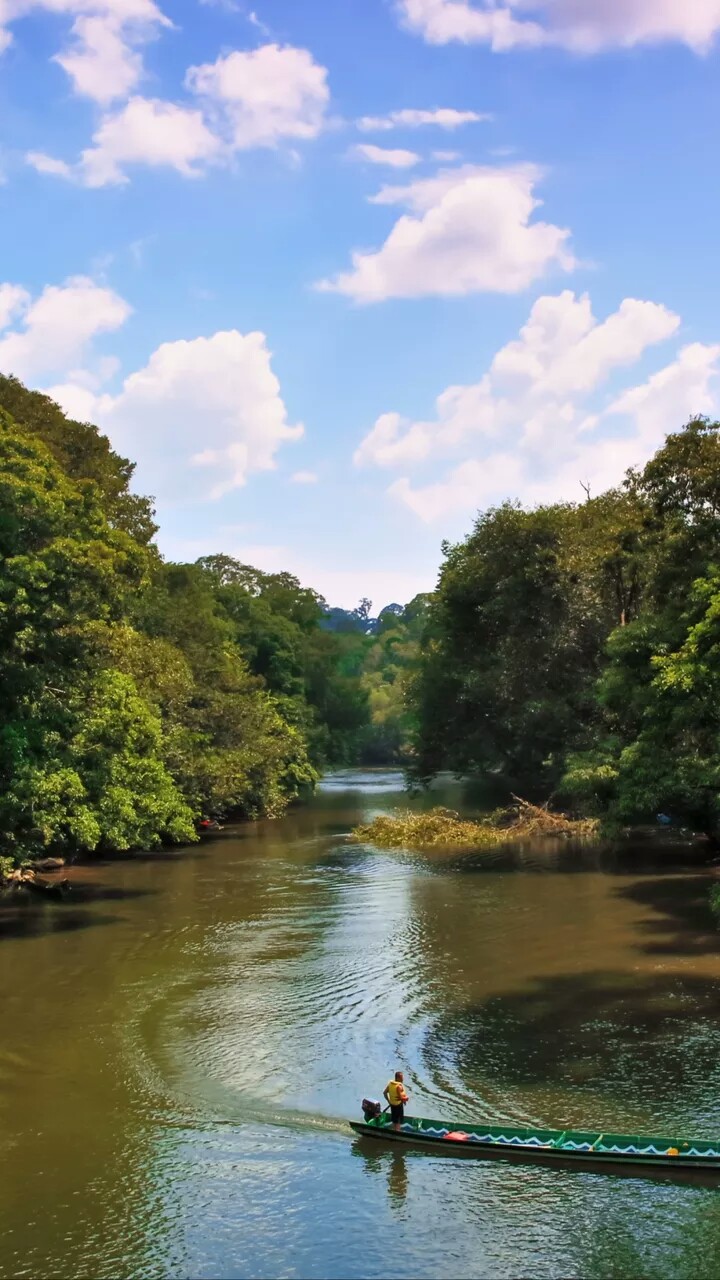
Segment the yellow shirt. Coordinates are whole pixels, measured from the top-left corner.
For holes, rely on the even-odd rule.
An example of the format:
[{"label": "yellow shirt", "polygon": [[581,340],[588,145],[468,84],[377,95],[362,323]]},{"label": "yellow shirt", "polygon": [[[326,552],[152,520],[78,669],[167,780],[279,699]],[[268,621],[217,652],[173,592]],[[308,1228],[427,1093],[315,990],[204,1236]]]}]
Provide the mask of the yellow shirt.
[{"label": "yellow shirt", "polygon": [[389,1101],[392,1106],[397,1106],[407,1101],[407,1094],[405,1093],[404,1086],[401,1082],[391,1080],[387,1086],[387,1094]]}]

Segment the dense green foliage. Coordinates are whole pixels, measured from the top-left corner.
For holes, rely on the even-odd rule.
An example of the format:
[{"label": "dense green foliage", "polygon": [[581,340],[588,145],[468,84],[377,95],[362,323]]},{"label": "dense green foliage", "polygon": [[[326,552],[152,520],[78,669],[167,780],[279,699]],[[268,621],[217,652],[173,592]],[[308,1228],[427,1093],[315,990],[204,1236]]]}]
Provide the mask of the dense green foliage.
[{"label": "dense green foliage", "polygon": [[20,853],[56,846],[125,848],[161,837],[182,838],[192,836],[192,814],[164,762],[161,726],[152,708],[140,698],[132,681],[113,668],[100,668],[93,657],[95,631],[112,627],[121,618],[133,594],[145,586],[151,559],[129,533],[109,526],[97,487],[67,478],[45,445],[18,429],[4,410],[0,410],[0,831],[6,851]]},{"label": "dense green foliage", "polygon": [[414,772],[425,779],[443,768],[498,778],[508,786],[571,800],[583,811],[602,815],[613,824],[655,820],[658,812],[716,837],[720,828],[720,426],[699,418],[671,437],[642,471],[629,473],[621,488],[579,505],[563,504],[528,511],[509,503],[480,515],[470,536],[457,546],[447,546],[438,589],[430,607],[414,689],[418,724]]},{"label": "dense green foliage", "polygon": [[426,625],[430,595],[418,595],[406,606],[393,605],[383,610],[373,625],[370,642],[365,653],[361,673],[361,684],[369,700],[370,722],[358,745],[358,760],[371,765],[390,763],[408,764],[413,760],[417,722],[413,694],[413,683],[419,659],[421,642]]},{"label": "dense green foliage", "polygon": [[[69,420],[49,398],[0,376],[0,857],[15,860],[43,852],[113,851],[193,839],[200,815],[273,816],[313,786],[322,767],[357,761],[373,734],[373,681],[394,689],[404,658],[386,645],[370,676],[368,664],[378,627],[365,600],[357,611],[328,610],[324,600],[289,574],[266,574],[224,556],[208,557],[193,565],[163,563],[152,541],[155,530],[151,501],[130,492],[133,468],[93,426]],[[397,731],[387,754],[396,755],[403,735]],[[382,724],[392,718],[383,704]],[[405,715],[396,697],[395,715]]]},{"label": "dense green foliage", "polygon": [[661,811],[716,838],[720,832],[720,425],[699,418],[671,437],[645,467],[599,498],[527,510],[510,502],[480,514],[470,535],[456,546],[446,545],[437,592],[373,613],[369,599],[352,611],[334,608],[288,573],[267,574],[220,554],[189,564],[165,563],[155,547],[152,502],[131,492],[133,468],[93,426],[69,420],[49,398],[0,376],[0,858],[17,860],[41,852],[113,851],[193,839],[200,816],[274,816],[312,787],[324,767],[402,763],[418,781],[445,769],[491,779],[501,788],[558,800],[614,824],[651,820]]}]

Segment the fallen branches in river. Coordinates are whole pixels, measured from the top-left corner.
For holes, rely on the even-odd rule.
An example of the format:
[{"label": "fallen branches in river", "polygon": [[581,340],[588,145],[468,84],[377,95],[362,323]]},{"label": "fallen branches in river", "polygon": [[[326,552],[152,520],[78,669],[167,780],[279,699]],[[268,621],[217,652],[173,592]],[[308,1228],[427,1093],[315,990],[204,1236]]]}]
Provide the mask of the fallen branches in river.
[{"label": "fallen branches in river", "polygon": [[458,849],[472,849],[532,838],[588,839],[598,835],[598,822],[594,819],[573,819],[563,814],[551,812],[546,806],[538,806],[514,796],[514,804],[509,808],[497,811],[481,821],[465,820],[455,811],[439,807],[423,813],[407,810],[377,816],[372,822],[358,826],[352,833],[356,840],[375,844],[383,848],[422,849],[435,848]]}]

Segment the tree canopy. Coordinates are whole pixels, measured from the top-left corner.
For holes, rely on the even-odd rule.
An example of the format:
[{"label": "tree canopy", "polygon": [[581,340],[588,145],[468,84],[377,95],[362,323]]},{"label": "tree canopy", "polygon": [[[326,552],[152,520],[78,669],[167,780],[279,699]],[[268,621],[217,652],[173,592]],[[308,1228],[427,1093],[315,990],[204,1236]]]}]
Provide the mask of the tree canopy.
[{"label": "tree canopy", "polygon": [[528,510],[510,502],[480,514],[469,537],[445,549],[437,593],[431,601],[412,687],[417,728],[413,772],[424,779],[442,769],[497,778],[508,788],[558,796],[614,824],[653,821],[659,811],[716,837],[720,834],[720,706],[715,687],[720,677],[720,424],[698,417],[672,435],[642,469],[630,471],[621,487],[580,504],[560,504]]},{"label": "tree canopy", "polygon": [[42,851],[107,852],[193,838],[200,815],[273,816],[314,784],[322,767],[354,761],[370,724],[369,696],[362,679],[367,627],[344,635],[329,628],[326,602],[288,573],[268,574],[219,554],[191,564],[164,563],[155,546],[152,501],[130,491],[134,468],[94,426],[70,420],[52,400],[11,378],[0,378],[0,853],[17,859]]}]

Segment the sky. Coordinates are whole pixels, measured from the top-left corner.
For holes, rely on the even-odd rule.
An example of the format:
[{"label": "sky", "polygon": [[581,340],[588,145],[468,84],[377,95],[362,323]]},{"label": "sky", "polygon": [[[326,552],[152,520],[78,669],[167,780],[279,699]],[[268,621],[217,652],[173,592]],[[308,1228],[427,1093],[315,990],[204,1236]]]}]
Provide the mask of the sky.
[{"label": "sky", "polygon": [[268,571],[289,570],[335,605],[402,603],[435,585],[443,542],[467,535],[478,512],[509,497],[530,504],[583,498],[616,484],[693,414],[720,412],[720,256],[717,248],[720,199],[720,0],[108,0],[0,0],[0,370],[53,395],[71,416],[96,423],[136,466],[135,487],[155,496],[163,555],[183,561],[222,551]]}]

